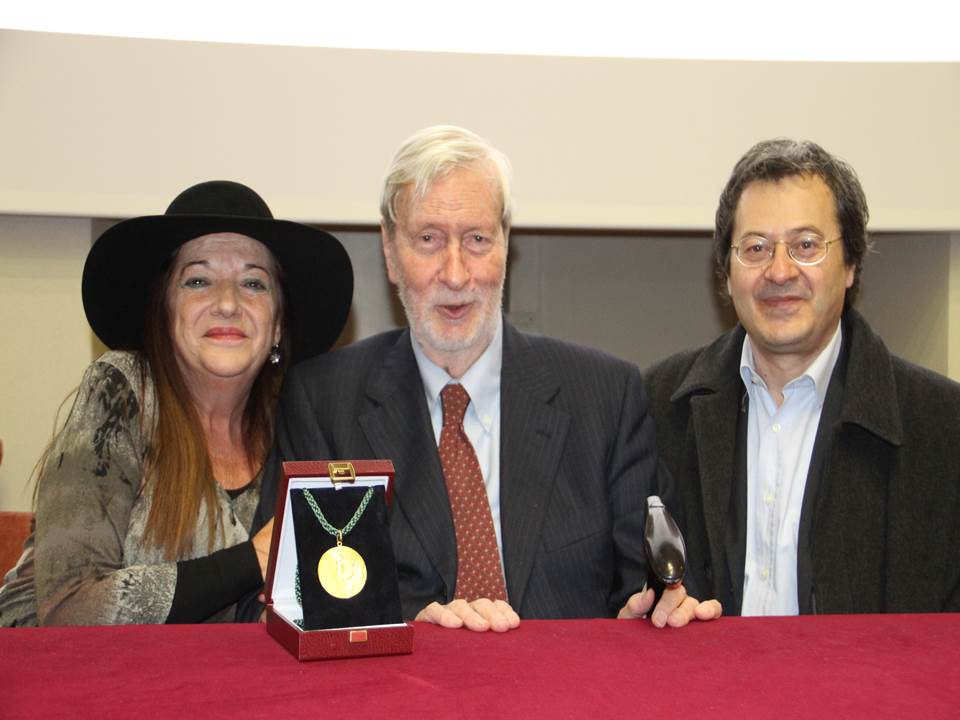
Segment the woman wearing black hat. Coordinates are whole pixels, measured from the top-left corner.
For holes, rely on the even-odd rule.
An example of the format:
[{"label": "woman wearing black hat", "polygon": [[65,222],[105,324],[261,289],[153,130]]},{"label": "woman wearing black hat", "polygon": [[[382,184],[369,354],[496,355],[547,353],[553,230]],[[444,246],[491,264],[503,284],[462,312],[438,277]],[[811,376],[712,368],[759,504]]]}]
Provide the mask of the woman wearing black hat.
[{"label": "woman wearing black hat", "polygon": [[259,499],[259,473],[270,446],[275,403],[282,371],[290,363],[326,351],[340,334],[350,307],[353,279],[350,261],[339,241],[322,231],[274,218],[258,194],[238,183],[215,181],[190,187],[176,198],[163,216],[136,217],[108,229],[91,248],[84,270],[82,292],[86,315],[96,335],[111,349],[87,369],[68,419],[45,455],[37,487],[35,526],[19,563],[7,575],[0,591],[0,625],[153,623],[233,620],[237,601],[262,585],[271,527],[249,539],[248,529]]}]

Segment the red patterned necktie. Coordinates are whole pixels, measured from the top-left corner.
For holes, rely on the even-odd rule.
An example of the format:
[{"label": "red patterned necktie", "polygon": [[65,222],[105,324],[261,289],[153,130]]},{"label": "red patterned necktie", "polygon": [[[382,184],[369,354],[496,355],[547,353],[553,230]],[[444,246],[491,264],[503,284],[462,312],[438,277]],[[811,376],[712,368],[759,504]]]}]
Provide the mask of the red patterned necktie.
[{"label": "red patterned necktie", "polygon": [[471,397],[460,384],[447,384],[441,393],[443,413],[443,423],[438,451],[452,511],[457,549],[457,573],[454,598],[470,601],[481,598],[506,600],[504,580],[488,497],[481,471],[474,449],[463,429],[463,418]]}]

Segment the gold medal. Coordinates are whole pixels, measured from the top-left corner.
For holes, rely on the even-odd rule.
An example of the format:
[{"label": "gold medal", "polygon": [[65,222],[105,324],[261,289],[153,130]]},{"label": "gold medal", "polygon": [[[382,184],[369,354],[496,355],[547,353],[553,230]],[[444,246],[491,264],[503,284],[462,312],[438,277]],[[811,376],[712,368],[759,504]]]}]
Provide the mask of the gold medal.
[{"label": "gold medal", "polygon": [[347,546],[339,544],[327,550],[321,557],[318,563],[317,570],[319,582],[326,592],[336,598],[347,599],[357,595],[363,588],[366,582],[367,574],[365,563],[361,555],[353,549]]},{"label": "gold medal", "polygon": [[[353,529],[364,512],[374,494],[374,487],[369,487],[349,522],[342,528],[337,528],[330,524],[310,491],[304,490],[303,495],[322,528],[336,538],[336,545],[323,553],[317,565],[317,574],[320,585],[330,596],[340,599],[349,599],[360,593],[366,584],[367,576],[367,568],[361,555],[353,548],[343,545],[343,537]],[[295,576],[295,593],[298,604],[302,604],[299,569]]]}]

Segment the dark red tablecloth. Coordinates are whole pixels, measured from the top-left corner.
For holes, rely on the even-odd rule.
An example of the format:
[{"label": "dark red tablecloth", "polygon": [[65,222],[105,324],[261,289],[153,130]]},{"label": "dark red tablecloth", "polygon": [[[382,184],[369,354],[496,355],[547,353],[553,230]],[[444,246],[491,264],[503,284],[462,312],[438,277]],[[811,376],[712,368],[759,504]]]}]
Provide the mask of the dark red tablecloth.
[{"label": "dark red tablecloth", "polygon": [[267,635],[263,625],[0,629],[0,718],[249,718],[468,718],[485,717],[534,718],[707,717],[732,718],[960,718],[960,615],[913,615],[742,619],[727,618],[678,630],[655,630],[648,623],[610,620],[523,622],[519,629],[506,634],[481,634],[417,624],[413,655],[299,663]]}]

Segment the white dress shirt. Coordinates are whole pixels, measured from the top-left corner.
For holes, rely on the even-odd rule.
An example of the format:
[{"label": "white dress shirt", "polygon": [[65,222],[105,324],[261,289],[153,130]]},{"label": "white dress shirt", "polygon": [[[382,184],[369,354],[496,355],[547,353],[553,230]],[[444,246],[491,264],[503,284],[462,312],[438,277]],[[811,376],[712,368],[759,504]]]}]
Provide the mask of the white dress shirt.
[{"label": "white dress shirt", "polygon": [[740,371],[749,398],[747,445],[747,524],[742,615],[796,615],[799,611],[797,575],[797,554],[800,517],[808,471],[827,387],[841,348],[841,330],[839,324],[832,340],[801,375],[787,383],[783,389],[783,403],[778,407],[764,381],[757,372],[749,336],[744,339]]},{"label": "white dress shirt", "polygon": [[484,352],[458,381],[450,377],[446,371],[431,361],[424,353],[411,333],[411,342],[422,380],[437,444],[439,445],[443,417],[440,393],[447,384],[460,382],[471,398],[463,422],[465,432],[475,451],[484,480],[492,515],[498,549],[503,564],[503,559],[499,496],[500,426],[500,409],[503,321],[500,317],[494,337]]}]

